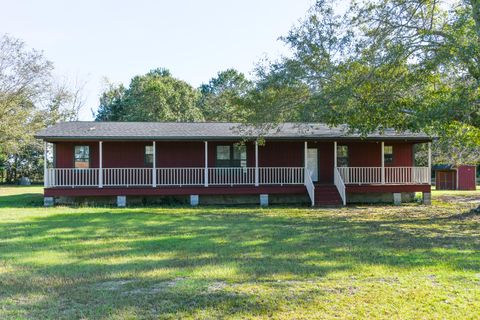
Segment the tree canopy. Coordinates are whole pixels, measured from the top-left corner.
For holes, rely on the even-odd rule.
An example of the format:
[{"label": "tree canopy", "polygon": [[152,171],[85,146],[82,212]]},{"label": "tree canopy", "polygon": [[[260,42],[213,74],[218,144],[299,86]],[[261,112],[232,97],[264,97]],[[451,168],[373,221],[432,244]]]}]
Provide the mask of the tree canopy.
[{"label": "tree canopy", "polygon": [[196,121],[204,119],[202,114],[197,106],[198,92],[192,87],[184,81],[174,78],[167,69],[155,69],[142,76],[136,76],[132,79],[128,88],[121,86],[110,85],[100,98],[100,104],[98,112],[96,116],[96,120],[101,121]]},{"label": "tree canopy", "polygon": [[83,103],[81,95],[81,87],[72,89],[68,83],[61,83],[52,76],[53,64],[45,58],[41,52],[26,47],[25,43],[20,40],[5,35],[0,37],[0,167],[7,168],[7,181],[15,181],[20,174],[28,176],[39,172],[43,164],[41,157],[43,153],[41,142],[33,138],[33,134],[39,129],[59,121],[76,119],[79,109]]},{"label": "tree canopy", "polygon": [[246,117],[245,110],[239,102],[239,101],[248,91],[252,89],[252,82],[246,78],[244,74],[234,69],[229,69],[220,72],[206,84],[202,84],[199,89],[200,93],[200,97],[198,105],[203,114],[205,120],[210,121],[228,121],[232,122],[243,121]]},{"label": "tree canopy", "polygon": [[[282,121],[289,118],[325,122],[332,125],[348,124],[350,128],[364,134],[389,128],[437,133],[453,125],[470,126],[475,132],[480,126],[479,90],[480,78],[480,30],[478,0],[446,2],[435,0],[368,0],[352,4],[344,13],[335,12],[337,1],[319,0],[311,9],[306,18],[282,39],[293,51],[292,57],[284,58],[259,69],[259,83],[257,87],[274,93],[269,104],[263,104],[269,108],[262,113],[254,113],[253,121],[262,122],[265,114],[272,118],[278,117]],[[246,104],[259,107],[254,96],[261,96],[258,91],[248,95],[255,102]],[[287,105],[283,98],[286,92],[291,92],[292,97]]]},{"label": "tree canopy", "polygon": [[155,69],[144,75],[134,77],[127,89],[122,85],[108,84],[100,98],[98,111],[96,115],[96,121],[227,121],[244,121],[246,117],[246,109],[238,102],[252,87],[252,82],[241,73],[234,69],[230,69],[220,72],[207,83],[195,89],[183,81],[174,78],[167,69]]}]

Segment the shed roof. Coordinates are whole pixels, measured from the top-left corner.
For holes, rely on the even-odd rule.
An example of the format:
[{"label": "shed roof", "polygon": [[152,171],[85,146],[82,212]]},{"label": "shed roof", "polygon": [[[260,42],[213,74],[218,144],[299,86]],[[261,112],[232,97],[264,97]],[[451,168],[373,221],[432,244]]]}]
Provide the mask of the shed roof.
[{"label": "shed roof", "polygon": [[[333,127],[320,123],[286,123],[275,125],[258,127],[245,125],[238,123],[216,122],[110,122],[77,121],[73,122],[61,122],[38,132],[35,137],[49,141],[62,140],[214,140],[263,137],[267,139],[282,139],[287,140],[306,139],[325,140],[334,138],[339,140],[360,139],[361,135],[349,133],[346,126]],[[375,133],[368,135],[366,139],[376,140],[380,139],[389,140],[431,141],[430,137],[423,133],[399,132],[392,130],[387,130],[382,133]]]}]

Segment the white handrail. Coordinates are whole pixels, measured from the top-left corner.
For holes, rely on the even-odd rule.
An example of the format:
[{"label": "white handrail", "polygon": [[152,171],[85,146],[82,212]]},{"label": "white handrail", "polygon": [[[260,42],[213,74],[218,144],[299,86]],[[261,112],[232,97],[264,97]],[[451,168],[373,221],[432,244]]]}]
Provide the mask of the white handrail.
[{"label": "white handrail", "polygon": [[304,179],[304,184],[307,190],[307,192],[311,200],[311,206],[313,207],[315,204],[315,187],[313,181],[311,177],[312,176],[312,172],[309,170],[305,170]]},{"label": "white handrail", "polygon": [[345,184],[340,173],[340,172],[337,167],[334,171],[334,183],[337,189],[342,200],[343,205],[346,205],[346,189]]},{"label": "white handrail", "polygon": [[421,184],[429,184],[429,171],[428,167],[384,167],[384,182],[382,178],[382,167],[337,167],[339,173],[345,184]]}]

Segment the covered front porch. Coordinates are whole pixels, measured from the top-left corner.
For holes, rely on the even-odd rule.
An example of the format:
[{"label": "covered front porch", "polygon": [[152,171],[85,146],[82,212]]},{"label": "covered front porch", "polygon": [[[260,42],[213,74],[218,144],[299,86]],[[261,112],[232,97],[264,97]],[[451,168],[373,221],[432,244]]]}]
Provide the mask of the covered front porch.
[{"label": "covered front porch", "polygon": [[[345,206],[348,192],[364,189],[368,193],[372,186],[380,193],[383,186],[390,186],[388,190],[395,190],[395,186],[417,186],[418,191],[426,190],[423,186],[430,186],[430,159],[426,167],[413,166],[413,144],[381,141],[310,141],[266,141],[261,145],[256,141],[178,141],[174,142],[154,141],[97,141],[55,142],[52,165],[48,166],[47,142],[45,145],[45,193],[54,196],[62,193],[58,190],[75,189],[66,193],[74,195],[111,194],[104,189],[113,189],[116,193],[161,194],[183,194],[187,191],[194,194],[231,194],[234,188],[236,193],[297,193],[303,189],[308,195],[312,205],[319,201],[327,201],[332,192],[324,187],[333,186]],[[385,155],[386,145],[392,155]]]}]

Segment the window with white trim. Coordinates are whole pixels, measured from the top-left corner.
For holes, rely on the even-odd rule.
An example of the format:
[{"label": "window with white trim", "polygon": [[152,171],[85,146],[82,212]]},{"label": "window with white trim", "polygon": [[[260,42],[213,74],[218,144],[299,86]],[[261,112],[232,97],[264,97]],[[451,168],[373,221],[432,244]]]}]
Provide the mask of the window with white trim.
[{"label": "window with white trim", "polygon": [[86,168],[90,168],[90,153],[89,146],[87,145],[83,145],[79,146],[75,146],[74,149],[74,168],[84,169]]},{"label": "window with white trim", "polygon": [[389,164],[393,163],[393,146],[389,145],[391,146],[384,146],[384,162],[385,164]]},{"label": "window with white trim", "polygon": [[216,150],[216,167],[247,167],[247,155],[246,146],[241,144],[234,144],[232,145],[217,145]]},{"label": "window with white trim", "polygon": [[145,148],[144,158],[145,160],[145,165],[148,166],[152,167],[153,165],[153,145],[146,145]]}]

